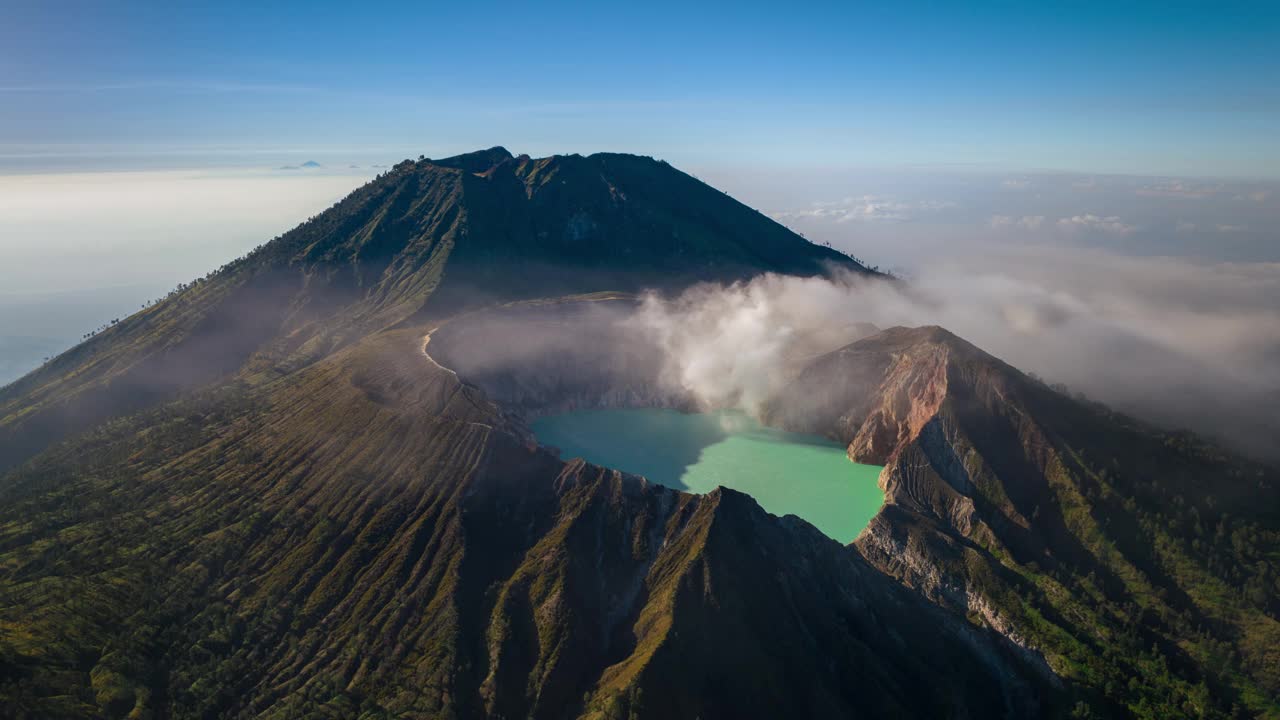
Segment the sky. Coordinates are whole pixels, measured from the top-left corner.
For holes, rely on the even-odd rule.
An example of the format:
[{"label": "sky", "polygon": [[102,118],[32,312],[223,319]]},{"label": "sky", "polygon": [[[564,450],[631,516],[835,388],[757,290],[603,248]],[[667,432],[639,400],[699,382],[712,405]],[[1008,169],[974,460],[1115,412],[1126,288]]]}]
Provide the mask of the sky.
[{"label": "sky", "polygon": [[927,302],[850,298],[834,306],[908,322],[942,322],[1022,367],[1109,401],[1184,425],[1203,415],[1216,427],[1261,427],[1257,418],[1233,409],[1256,397],[1280,398],[1280,119],[1280,2],[1023,2],[735,3],[419,3],[408,4],[36,2],[0,0],[0,384],[14,379],[91,331],[293,227],[403,158],[443,156],[501,144],[517,154],[632,152],[665,159],[806,236],[908,277]]},{"label": "sky", "polygon": [[88,164],[178,166],[194,161],[232,163],[293,153],[361,158],[366,162],[504,144],[532,154],[610,150],[659,155],[680,165],[778,167],[973,165],[1006,169],[1276,178],[1280,170],[1280,50],[1280,4],[1273,2],[846,2],[782,8],[775,3],[324,3],[121,3],[8,0],[0,29],[0,166],[35,170]]}]

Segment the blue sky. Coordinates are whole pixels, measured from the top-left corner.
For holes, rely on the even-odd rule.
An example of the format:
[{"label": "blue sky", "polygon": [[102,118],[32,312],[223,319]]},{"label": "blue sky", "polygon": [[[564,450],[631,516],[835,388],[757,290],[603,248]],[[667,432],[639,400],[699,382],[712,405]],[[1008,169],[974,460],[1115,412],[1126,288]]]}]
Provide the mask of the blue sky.
[{"label": "blue sky", "polygon": [[1197,176],[1280,177],[1280,4],[1271,2],[1094,2],[754,4],[654,3],[419,3],[362,7],[320,3],[239,4],[10,2],[0,29],[0,162],[38,170],[43,162],[67,168],[78,158],[109,158],[107,166],[162,166],[318,156],[377,163],[420,153],[435,155],[495,144],[534,154],[612,150],[642,152],[687,165],[807,168],[940,166]]}]

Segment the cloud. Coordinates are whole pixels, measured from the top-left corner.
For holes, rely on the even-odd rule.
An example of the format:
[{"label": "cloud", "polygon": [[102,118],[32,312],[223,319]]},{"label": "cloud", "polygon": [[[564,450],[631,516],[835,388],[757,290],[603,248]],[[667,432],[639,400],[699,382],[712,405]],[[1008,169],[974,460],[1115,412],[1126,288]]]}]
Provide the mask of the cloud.
[{"label": "cloud", "polygon": [[1216,230],[1220,233],[1230,234],[1239,233],[1246,233],[1250,231],[1249,227],[1244,225],[1223,223],[1216,226]]},{"label": "cloud", "polygon": [[921,214],[934,213],[959,206],[955,202],[936,200],[901,200],[885,196],[867,194],[857,197],[849,197],[839,201],[815,202],[805,209],[777,212],[770,216],[779,221],[806,219],[826,220],[841,223],[856,221],[885,222],[906,222]]},{"label": "cloud", "polygon": [[1153,184],[1143,186],[1136,190],[1136,195],[1152,197],[1176,197],[1200,199],[1210,197],[1227,191],[1222,183],[1199,183],[1187,180],[1169,180]]},{"label": "cloud", "polygon": [[1136,226],[1125,222],[1116,216],[1100,216],[1092,214],[1085,214],[1062,218],[1057,221],[1058,227],[1070,230],[1085,230],[1096,231],[1119,235],[1125,235],[1130,234],[1137,230]]},{"label": "cloud", "polygon": [[1030,230],[1036,230],[1042,227],[1045,221],[1045,217],[1041,215],[1029,216],[1021,216],[993,215],[989,221],[989,225],[993,228],[999,229],[1008,228],[1020,228]]},{"label": "cloud", "polygon": [[664,354],[664,381],[687,392],[707,408],[736,407],[753,413],[787,381],[789,359],[833,349],[848,340],[847,323],[840,315],[849,308],[849,285],[823,279],[765,275],[748,282],[726,286],[708,284],[694,287],[673,300],[653,294],[646,297],[633,322],[641,334],[652,337]]},{"label": "cloud", "polygon": [[[1071,232],[1078,231],[1099,232],[1118,235],[1127,235],[1136,231],[1137,226],[1125,222],[1116,216],[1100,216],[1092,214],[1082,214],[1057,219],[1053,224],[1059,229]],[[1044,215],[1013,215],[995,214],[988,219],[987,226],[997,230],[1011,230],[1034,231],[1042,229],[1048,221]]]}]

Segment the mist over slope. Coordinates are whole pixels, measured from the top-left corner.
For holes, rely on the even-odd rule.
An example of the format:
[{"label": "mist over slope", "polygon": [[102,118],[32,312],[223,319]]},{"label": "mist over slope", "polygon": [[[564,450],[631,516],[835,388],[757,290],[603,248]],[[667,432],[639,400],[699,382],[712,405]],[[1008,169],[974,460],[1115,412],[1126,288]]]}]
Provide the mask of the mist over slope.
[{"label": "mist over slope", "polygon": [[1273,460],[1280,459],[1280,423],[1269,398],[1280,392],[1280,288],[1280,274],[1257,273],[1255,267],[1195,266],[1173,260],[1102,263],[1083,250],[1084,257],[1045,258],[1038,278],[1021,266],[1017,272],[952,266],[932,267],[906,281],[884,282],[841,273],[834,278],[766,276],[727,286],[702,285],[668,300],[651,295],[635,319],[639,326],[655,334],[668,360],[668,376],[710,405],[736,404],[750,411],[785,382],[795,354],[825,352],[868,332],[856,330],[858,322],[878,327],[936,325],[946,327],[999,357],[1052,383],[1168,427],[1192,429],[1236,449]]}]

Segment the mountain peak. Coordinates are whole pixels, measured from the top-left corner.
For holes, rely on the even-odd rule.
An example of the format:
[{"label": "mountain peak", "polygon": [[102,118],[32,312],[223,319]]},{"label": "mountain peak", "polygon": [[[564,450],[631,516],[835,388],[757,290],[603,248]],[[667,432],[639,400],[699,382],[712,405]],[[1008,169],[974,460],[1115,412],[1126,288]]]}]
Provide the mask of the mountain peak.
[{"label": "mountain peak", "polygon": [[431,160],[431,164],[443,167],[453,168],[474,173],[482,173],[514,157],[507,149],[501,146],[495,146],[490,148],[461,154],[438,160]]},{"label": "mountain peak", "polygon": [[850,348],[865,349],[890,349],[901,351],[914,348],[919,349],[934,347],[945,347],[954,359],[989,360],[998,360],[980,348],[943,327],[936,325],[926,325],[914,327],[896,326],[859,339],[851,344]]}]

